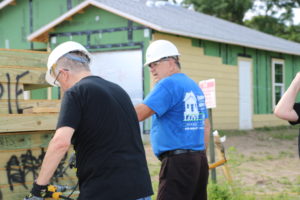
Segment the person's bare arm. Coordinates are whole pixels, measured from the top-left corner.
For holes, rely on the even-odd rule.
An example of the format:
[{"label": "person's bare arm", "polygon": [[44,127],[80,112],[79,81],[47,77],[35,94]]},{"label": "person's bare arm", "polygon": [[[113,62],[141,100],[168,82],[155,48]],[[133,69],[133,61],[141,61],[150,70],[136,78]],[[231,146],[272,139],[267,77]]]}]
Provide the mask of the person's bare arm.
[{"label": "person's bare arm", "polygon": [[139,121],[143,121],[154,114],[155,112],[150,108],[146,105],[144,104],[137,104],[139,105],[135,106],[135,108],[138,118]]},{"label": "person's bare arm", "polygon": [[300,89],[300,73],[299,71],[289,87],[280,100],[276,106],[274,112],[275,115],[279,118],[290,121],[296,121],[298,120],[298,116],[296,112],[293,108],[298,93]]},{"label": "person's bare arm", "polygon": [[205,127],[204,132],[205,136],[204,134],[205,138],[205,146],[207,150],[209,144],[210,134],[211,129],[210,122],[208,118],[206,118],[205,121]]},{"label": "person's bare arm", "polygon": [[62,127],[58,129],[57,129],[54,136],[51,140],[48,147],[46,154],[43,161],[39,175],[36,181],[37,184],[41,185],[45,185],[49,184],[50,180],[52,177],[56,169],[60,162],[63,158],[68,150],[71,144],[71,139],[74,132],[74,129],[69,127]]}]

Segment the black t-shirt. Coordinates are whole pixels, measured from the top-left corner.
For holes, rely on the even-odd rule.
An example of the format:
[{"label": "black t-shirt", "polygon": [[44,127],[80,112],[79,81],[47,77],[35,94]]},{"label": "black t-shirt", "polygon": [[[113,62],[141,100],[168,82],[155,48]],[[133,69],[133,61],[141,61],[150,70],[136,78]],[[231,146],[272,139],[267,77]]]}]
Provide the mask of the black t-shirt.
[{"label": "black t-shirt", "polygon": [[300,123],[300,116],[299,118],[300,114],[300,103],[295,103],[293,107],[296,112],[298,116],[298,120],[294,122],[289,121],[290,124],[295,125]]},{"label": "black t-shirt", "polygon": [[139,125],[136,113],[128,95],[120,86],[96,76],[89,76],[82,79],[71,88],[66,91],[63,98],[57,128],[67,126],[76,129],[72,138],[72,143],[76,152],[77,172],[80,188],[80,199],[123,200],[132,200],[153,194],[150,178],[146,161],[144,149],[140,133]]}]

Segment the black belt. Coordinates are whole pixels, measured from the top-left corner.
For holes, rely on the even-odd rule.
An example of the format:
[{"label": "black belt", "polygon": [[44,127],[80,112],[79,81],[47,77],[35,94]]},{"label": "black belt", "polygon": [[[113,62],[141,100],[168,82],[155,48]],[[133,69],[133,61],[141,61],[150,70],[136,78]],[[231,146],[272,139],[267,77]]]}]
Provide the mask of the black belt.
[{"label": "black belt", "polygon": [[177,155],[179,154],[183,154],[197,152],[204,152],[204,150],[198,150],[182,149],[175,149],[177,150],[173,150],[164,152],[158,156],[159,160],[161,161],[166,157]]}]

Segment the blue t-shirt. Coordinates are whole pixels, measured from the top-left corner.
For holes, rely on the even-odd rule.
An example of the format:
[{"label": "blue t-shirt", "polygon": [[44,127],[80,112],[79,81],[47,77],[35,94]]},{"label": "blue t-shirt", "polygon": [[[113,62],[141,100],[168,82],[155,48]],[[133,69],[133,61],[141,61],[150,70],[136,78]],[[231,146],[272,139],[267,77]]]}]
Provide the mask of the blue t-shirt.
[{"label": "blue t-shirt", "polygon": [[162,80],[156,84],[154,88],[144,101],[144,103],[152,109],[155,113],[152,117],[151,142],[154,153],[157,156],[166,151],[177,149],[205,150],[204,133],[204,128],[205,120],[208,116],[203,92],[197,84],[183,73],[176,73]]}]

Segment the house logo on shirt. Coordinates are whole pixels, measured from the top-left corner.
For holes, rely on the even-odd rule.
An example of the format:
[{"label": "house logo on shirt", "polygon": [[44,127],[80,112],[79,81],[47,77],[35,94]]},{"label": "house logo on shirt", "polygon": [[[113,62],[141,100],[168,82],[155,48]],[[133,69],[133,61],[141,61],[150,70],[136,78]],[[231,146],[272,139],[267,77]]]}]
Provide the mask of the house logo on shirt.
[{"label": "house logo on shirt", "polygon": [[191,91],[192,92],[187,92],[185,95],[184,101],[185,103],[184,120],[185,121],[198,121],[199,119],[199,113],[200,115],[197,104],[197,99],[194,93]]}]

